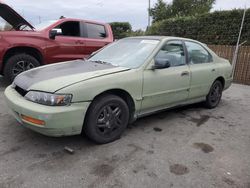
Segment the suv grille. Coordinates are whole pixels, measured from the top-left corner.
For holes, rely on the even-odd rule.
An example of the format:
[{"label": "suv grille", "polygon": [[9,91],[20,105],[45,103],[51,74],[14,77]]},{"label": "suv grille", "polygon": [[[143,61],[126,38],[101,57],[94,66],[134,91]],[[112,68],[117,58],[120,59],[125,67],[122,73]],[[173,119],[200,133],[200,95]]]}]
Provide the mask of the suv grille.
[{"label": "suv grille", "polygon": [[25,96],[28,92],[25,90],[18,86],[16,86],[15,89],[20,95]]}]

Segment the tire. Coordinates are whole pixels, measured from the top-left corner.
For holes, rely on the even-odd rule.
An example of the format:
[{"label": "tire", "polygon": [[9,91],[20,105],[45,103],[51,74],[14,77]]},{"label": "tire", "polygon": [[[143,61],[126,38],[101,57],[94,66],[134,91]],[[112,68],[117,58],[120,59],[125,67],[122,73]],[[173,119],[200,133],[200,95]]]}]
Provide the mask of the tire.
[{"label": "tire", "polygon": [[222,83],[218,80],[216,80],[211,87],[209,92],[207,96],[206,97],[205,106],[210,109],[212,109],[216,107],[217,107],[221,100],[222,95],[223,87]]},{"label": "tire", "polygon": [[94,100],[89,109],[86,118],[84,125],[83,130],[87,137],[93,141],[98,144],[104,144],[112,142],[120,138],[122,134],[125,130],[128,124],[129,120],[129,110],[128,106],[124,100],[117,96],[113,95],[104,95]]},{"label": "tire", "polygon": [[30,69],[40,66],[40,64],[38,60],[32,56],[27,54],[16,54],[8,59],[5,65],[4,70],[4,77],[7,82],[12,82],[16,76],[22,72],[23,72]]}]

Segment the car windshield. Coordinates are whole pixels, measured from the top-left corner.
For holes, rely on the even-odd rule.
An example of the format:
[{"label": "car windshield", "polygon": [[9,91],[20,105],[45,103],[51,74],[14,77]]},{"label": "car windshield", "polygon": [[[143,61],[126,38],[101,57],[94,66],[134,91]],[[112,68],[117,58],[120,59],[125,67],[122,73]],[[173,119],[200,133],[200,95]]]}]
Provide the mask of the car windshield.
[{"label": "car windshield", "polygon": [[159,40],[142,39],[128,38],[130,39],[123,39],[116,42],[106,47],[96,54],[92,56],[89,60],[92,61],[96,61],[106,63],[104,62],[109,63],[113,65],[118,66],[129,68],[137,68],[141,66],[153,51],[156,47],[159,42]]},{"label": "car windshield", "polygon": [[39,31],[40,30],[42,30],[48,27],[56,22],[58,20],[48,20],[50,21],[46,21],[41,23],[34,26],[35,28],[35,29]]},{"label": "car windshield", "polygon": [[2,18],[0,16],[0,31],[8,31],[12,29],[13,27],[6,21]]}]

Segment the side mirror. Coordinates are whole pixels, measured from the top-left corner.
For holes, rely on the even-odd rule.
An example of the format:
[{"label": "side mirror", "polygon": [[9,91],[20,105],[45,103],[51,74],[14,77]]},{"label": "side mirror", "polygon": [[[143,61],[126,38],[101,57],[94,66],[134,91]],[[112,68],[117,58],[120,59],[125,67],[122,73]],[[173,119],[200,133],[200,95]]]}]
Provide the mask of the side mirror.
[{"label": "side mirror", "polygon": [[164,59],[165,60],[155,59],[155,63],[152,67],[153,70],[158,69],[162,69],[169,68],[171,65],[169,61],[170,60]]},{"label": "side mirror", "polygon": [[105,33],[100,33],[100,37],[102,38],[106,38],[107,36],[107,34]]},{"label": "side mirror", "polygon": [[55,40],[55,39],[57,35],[57,30],[50,30],[49,34],[49,38],[53,40]]}]

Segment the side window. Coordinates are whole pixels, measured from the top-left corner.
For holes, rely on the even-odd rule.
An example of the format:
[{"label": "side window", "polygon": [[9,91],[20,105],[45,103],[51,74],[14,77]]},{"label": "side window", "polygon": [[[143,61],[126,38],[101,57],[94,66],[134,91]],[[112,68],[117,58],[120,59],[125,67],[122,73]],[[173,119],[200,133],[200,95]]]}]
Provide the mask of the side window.
[{"label": "side window", "polygon": [[188,62],[191,64],[197,64],[208,63],[212,61],[212,57],[205,48],[200,45],[200,44],[193,42],[185,42],[186,47],[188,52]]},{"label": "side window", "polygon": [[88,38],[101,39],[106,38],[107,34],[106,33],[105,27],[102,25],[96,24],[86,23],[87,33]]},{"label": "side window", "polygon": [[183,45],[181,41],[169,41],[163,46],[156,56],[155,59],[161,61],[165,60],[169,61],[169,62],[171,66],[172,67],[185,65],[186,63],[184,49]]},{"label": "side window", "polygon": [[68,21],[70,22],[65,22],[61,24],[54,28],[54,30],[57,30],[58,34],[59,35],[63,36],[80,37],[80,23],[75,21]]}]

